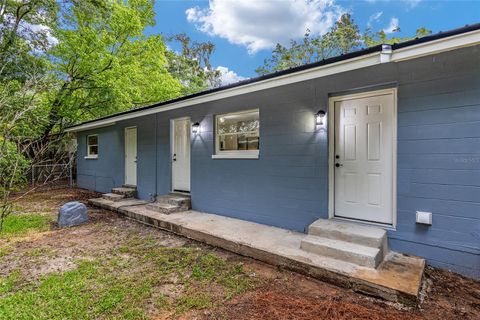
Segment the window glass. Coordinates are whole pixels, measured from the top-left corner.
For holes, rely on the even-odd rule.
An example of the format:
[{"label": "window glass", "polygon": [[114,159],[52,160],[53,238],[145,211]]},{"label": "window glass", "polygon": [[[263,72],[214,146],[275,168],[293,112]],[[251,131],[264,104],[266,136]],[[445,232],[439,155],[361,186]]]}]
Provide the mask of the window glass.
[{"label": "window glass", "polygon": [[92,157],[96,157],[98,154],[98,135],[89,135],[91,136],[87,136],[87,156]]},{"label": "window glass", "polygon": [[96,146],[89,146],[89,155],[98,155],[98,146],[94,145]]},{"label": "window glass", "polygon": [[259,150],[259,110],[252,110],[254,111],[241,112],[222,115],[218,115],[216,118],[217,122],[217,151],[236,151]]},{"label": "window glass", "polygon": [[98,136],[96,135],[90,135],[92,136],[88,136],[88,144],[91,145],[98,145]]}]

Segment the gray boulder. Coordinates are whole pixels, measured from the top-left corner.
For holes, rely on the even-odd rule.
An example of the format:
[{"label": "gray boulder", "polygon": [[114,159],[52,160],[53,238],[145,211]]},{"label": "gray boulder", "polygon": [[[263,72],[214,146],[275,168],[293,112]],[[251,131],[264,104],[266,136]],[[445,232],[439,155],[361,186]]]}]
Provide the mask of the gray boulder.
[{"label": "gray boulder", "polygon": [[88,221],[87,208],[83,203],[78,202],[69,202],[65,204],[60,208],[57,222],[59,227],[63,227],[79,225]]}]

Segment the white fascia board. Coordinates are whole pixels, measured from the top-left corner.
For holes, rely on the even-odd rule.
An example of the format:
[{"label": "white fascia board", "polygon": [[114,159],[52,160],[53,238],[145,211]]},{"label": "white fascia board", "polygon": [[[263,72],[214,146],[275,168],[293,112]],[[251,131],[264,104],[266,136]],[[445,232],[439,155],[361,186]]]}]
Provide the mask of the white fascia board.
[{"label": "white fascia board", "polygon": [[[67,132],[77,132],[87,130],[100,128],[114,125],[116,124],[115,120],[113,118],[111,119],[107,119],[112,121],[96,121],[77,127],[72,128],[68,128],[64,131]],[[86,126],[85,127],[85,128],[82,127]],[[84,129],[79,129],[82,128]]]},{"label": "white fascia board", "polygon": [[425,43],[394,50],[392,54],[391,61],[397,62],[434,54],[480,44],[480,30],[476,30],[469,32]]},{"label": "white fascia board", "polygon": [[[71,128],[66,130],[68,132],[77,132],[114,124],[119,121],[135,118],[208,102],[280,86],[313,79],[376,65],[381,63],[381,52],[377,52],[338,62],[296,72],[228,89],[223,90],[160,106],[151,108],[141,111],[120,115]],[[416,58],[469,46],[480,44],[480,29],[466,33],[399,49],[393,50],[390,61],[397,62]]]},{"label": "white fascia board", "polygon": [[180,101],[165,105],[147,109],[145,110],[117,116],[67,129],[67,132],[74,132],[87,130],[107,125],[111,123],[120,121],[167,111],[199,104],[253,92],[289,84],[308,80],[371,66],[380,63],[380,53],[376,52],[371,54],[314,68],[303,70],[298,72],[277,77],[232,88],[219,91],[185,100]]}]

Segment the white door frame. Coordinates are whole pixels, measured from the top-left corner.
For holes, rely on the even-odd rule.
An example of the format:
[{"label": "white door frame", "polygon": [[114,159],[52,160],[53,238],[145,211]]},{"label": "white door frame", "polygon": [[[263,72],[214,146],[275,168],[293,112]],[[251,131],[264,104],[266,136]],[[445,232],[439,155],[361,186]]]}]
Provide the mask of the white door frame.
[{"label": "white door frame", "polygon": [[328,203],[328,208],[329,218],[344,219],[344,218],[335,217],[335,166],[334,168],[335,161],[334,157],[335,151],[335,102],[359,98],[366,98],[374,96],[389,94],[393,94],[393,123],[392,146],[393,157],[392,158],[392,190],[393,194],[392,201],[392,225],[379,223],[358,221],[360,223],[378,225],[386,227],[391,227],[395,228],[397,223],[397,141],[397,88],[391,88],[389,89],[385,89],[358,93],[332,97],[329,98],[328,117],[328,153],[329,171],[328,178],[329,184],[328,188],[329,192]]},{"label": "white door frame", "polygon": [[[174,122],[180,120],[189,120],[191,126],[191,118],[188,116],[184,116],[186,117],[182,117],[171,119],[170,120],[170,159],[171,181],[171,191],[174,192],[179,192],[174,190],[174,181],[173,164],[172,157],[174,153],[174,143],[175,133]],[[188,135],[189,133],[189,138],[190,158],[191,156],[191,128],[189,125]],[[191,158],[189,163],[190,167],[190,171],[191,169]],[[191,189],[191,182],[190,180],[190,185],[189,189]],[[190,179],[191,177],[191,172],[190,174]],[[187,190],[190,191],[192,190]]]},{"label": "white door frame", "polygon": [[[127,184],[127,164],[126,160],[127,150],[127,131],[130,129],[135,129],[136,131],[136,135],[137,141],[135,141],[136,147],[136,159],[138,156],[138,133],[137,126],[130,126],[124,128],[124,160],[124,184]],[[137,161],[135,158],[135,186],[137,185],[138,181],[137,182],[138,174]]]}]

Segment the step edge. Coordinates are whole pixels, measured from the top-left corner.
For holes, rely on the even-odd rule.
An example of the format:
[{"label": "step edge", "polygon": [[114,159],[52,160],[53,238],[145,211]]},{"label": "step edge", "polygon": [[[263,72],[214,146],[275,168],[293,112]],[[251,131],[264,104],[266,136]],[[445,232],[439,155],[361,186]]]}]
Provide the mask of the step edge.
[{"label": "step edge", "polygon": [[320,219],[316,221],[309,225],[309,228],[316,228],[320,229],[342,231],[340,227],[344,227],[346,232],[350,232],[354,231],[356,233],[360,233],[371,234],[372,232],[379,235],[371,235],[371,237],[380,237],[388,232],[384,228],[377,226],[368,226],[360,224],[357,224],[353,222],[333,221],[320,221],[325,219]]},{"label": "step edge", "polygon": [[381,231],[377,231],[378,235],[376,234],[372,234],[367,231],[360,231],[360,232],[350,229],[345,230],[333,228],[335,227],[330,227],[315,225],[310,225],[308,228],[310,233],[310,231],[321,230],[327,232],[335,232],[349,234],[353,234],[367,238],[372,239],[377,239],[381,238],[388,233],[387,232],[387,231],[383,229]]},{"label": "step edge", "polygon": [[[369,253],[376,255],[381,254],[381,248],[376,248],[359,244],[349,242],[345,241],[332,239],[323,237],[309,235],[300,241],[302,242],[306,242],[314,245],[327,246],[326,244],[338,243],[342,247],[340,248],[334,248],[346,252],[350,252],[354,254],[363,253],[370,251]],[[344,248],[342,248],[344,246],[353,247],[351,251]],[[332,245],[327,247],[332,248]]]},{"label": "step edge", "polygon": [[[340,248],[333,246],[329,246],[325,243],[321,244],[313,242],[304,239],[301,241],[300,248],[309,253],[327,257],[338,260],[344,262],[355,264],[359,266],[364,267],[375,269],[381,264],[384,258],[382,255],[381,250],[377,249],[373,252],[368,253],[355,251],[345,250],[344,248]],[[374,248],[366,247],[372,249]]]},{"label": "step edge", "polygon": [[337,238],[349,238],[354,239],[358,241],[364,245],[370,246],[374,245],[375,246],[382,246],[387,239],[387,233],[385,232],[382,236],[378,237],[356,233],[343,232],[339,230],[331,229],[327,230],[314,227],[309,227],[308,231],[308,235],[322,237],[331,239],[335,240],[344,241]]}]

